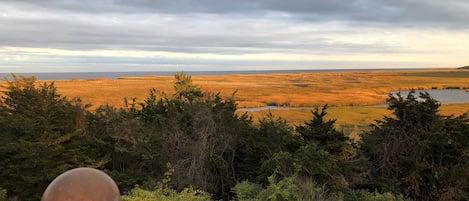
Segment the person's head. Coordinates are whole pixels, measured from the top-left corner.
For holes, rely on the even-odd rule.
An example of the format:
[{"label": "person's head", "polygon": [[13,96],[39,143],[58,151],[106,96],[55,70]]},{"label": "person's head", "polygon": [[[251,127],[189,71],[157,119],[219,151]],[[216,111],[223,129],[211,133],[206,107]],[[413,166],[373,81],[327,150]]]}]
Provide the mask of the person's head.
[{"label": "person's head", "polygon": [[60,175],[51,182],[45,191],[42,197],[41,201],[116,201],[120,201],[120,193],[118,188],[114,181],[105,173],[99,170],[91,168],[78,168],[67,171]]}]

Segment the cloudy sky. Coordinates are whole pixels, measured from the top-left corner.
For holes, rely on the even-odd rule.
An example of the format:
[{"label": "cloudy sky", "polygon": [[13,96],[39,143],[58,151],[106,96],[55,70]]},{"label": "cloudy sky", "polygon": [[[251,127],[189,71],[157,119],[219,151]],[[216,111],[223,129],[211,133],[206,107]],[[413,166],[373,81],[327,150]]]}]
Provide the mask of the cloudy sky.
[{"label": "cloudy sky", "polygon": [[391,68],[456,67],[469,65],[469,1],[465,0],[0,0],[0,72],[103,71],[163,71],[305,69]]}]

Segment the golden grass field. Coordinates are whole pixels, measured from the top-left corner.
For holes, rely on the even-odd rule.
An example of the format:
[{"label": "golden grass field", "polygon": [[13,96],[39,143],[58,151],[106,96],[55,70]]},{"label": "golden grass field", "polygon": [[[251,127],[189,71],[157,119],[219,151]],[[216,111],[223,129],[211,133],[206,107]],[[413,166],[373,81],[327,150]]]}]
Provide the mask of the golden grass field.
[{"label": "golden grass field", "polygon": [[[329,112],[331,118],[336,118],[339,126],[360,126],[367,125],[389,113],[385,107],[374,107],[373,105],[384,104],[390,91],[414,89],[427,89],[460,88],[469,89],[469,70],[437,69],[435,70],[412,70],[325,72],[296,73],[260,74],[197,76],[192,76],[193,82],[207,92],[220,92],[222,96],[228,97],[234,95],[239,108],[257,107],[271,105],[298,107],[310,107],[321,106],[327,103],[330,107]],[[114,80],[109,79],[71,80],[56,80],[55,84],[60,94],[70,97],[79,97],[86,103],[91,103],[96,107],[100,105],[107,104],[117,107],[124,107],[124,98],[137,98],[137,101],[142,101],[148,96],[149,90],[153,88],[169,93],[173,92],[174,76],[163,76],[154,75],[142,77],[124,77]],[[289,123],[299,124],[311,118],[310,108],[302,110],[275,110],[271,111],[275,116],[284,117]],[[469,111],[469,103],[442,106],[441,111],[445,114],[461,114]],[[250,112],[255,120],[265,115],[268,111]]]}]

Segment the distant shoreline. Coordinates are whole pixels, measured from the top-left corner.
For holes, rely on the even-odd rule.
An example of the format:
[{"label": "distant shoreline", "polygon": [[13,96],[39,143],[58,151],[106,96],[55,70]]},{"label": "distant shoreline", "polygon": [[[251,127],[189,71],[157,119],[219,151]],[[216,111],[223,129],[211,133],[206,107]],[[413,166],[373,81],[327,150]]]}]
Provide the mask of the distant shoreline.
[{"label": "distant shoreline", "polygon": [[[171,76],[180,71],[143,71],[141,72],[43,72],[31,73],[33,72],[25,73],[14,73],[17,75],[31,76],[35,76],[39,80],[67,80],[78,79],[82,80],[102,78],[109,79],[118,79],[122,77],[131,77],[154,76]],[[374,71],[394,71],[417,70],[438,70],[444,68],[384,68],[378,69],[372,68],[374,69],[312,69],[290,70],[260,70],[220,71],[183,71],[189,75],[227,75],[240,74],[244,75],[255,74],[264,74],[287,73],[329,72],[346,72],[361,71],[365,72]],[[11,73],[0,73],[0,77],[3,81],[3,78],[12,79]]]}]

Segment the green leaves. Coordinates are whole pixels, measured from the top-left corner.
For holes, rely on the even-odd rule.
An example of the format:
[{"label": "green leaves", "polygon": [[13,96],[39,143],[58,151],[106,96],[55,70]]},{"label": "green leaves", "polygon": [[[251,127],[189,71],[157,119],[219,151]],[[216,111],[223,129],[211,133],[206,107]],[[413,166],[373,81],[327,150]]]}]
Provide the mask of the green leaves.
[{"label": "green leaves", "polygon": [[[459,178],[455,178],[456,174],[450,172],[455,169],[467,169],[469,157],[467,154],[469,133],[468,119],[465,115],[458,117],[442,116],[437,113],[440,104],[426,93],[421,93],[418,98],[412,92],[405,97],[398,95],[389,97],[389,109],[393,111],[394,117],[387,117],[373,126],[371,131],[363,134],[361,148],[372,164],[371,174],[374,187],[382,189],[405,193],[418,200],[428,200],[443,199],[449,191],[458,191],[459,193],[453,193],[451,199],[467,199],[469,195],[467,189],[458,184],[454,183],[456,180],[467,185],[468,172],[461,171],[457,174]],[[452,182],[445,182],[450,179]]]},{"label": "green leaves", "polygon": [[96,161],[83,153],[89,141],[83,135],[85,126],[83,118],[86,112],[79,100],[69,101],[59,95],[53,83],[37,85],[33,76],[29,78],[13,75],[13,81],[7,81],[6,91],[0,101],[0,119],[1,135],[0,147],[1,163],[0,174],[2,184],[13,196],[17,196],[22,200],[37,200],[50,181],[63,172],[71,168],[81,166],[93,166]]},{"label": "green leaves", "polygon": [[[6,189],[10,197],[26,200],[36,200],[51,180],[64,171],[74,167],[83,166],[105,169],[118,184],[122,192],[130,192],[124,200],[139,200],[160,198],[178,200],[208,200],[211,194],[214,199],[232,199],[234,190],[240,200],[345,200],[349,199],[366,200],[403,200],[402,193],[418,200],[463,200],[469,197],[469,120],[467,116],[442,116],[438,114],[440,104],[426,93],[416,96],[413,92],[404,97],[398,95],[388,97],[389,109],[393,111],[393,116],[383,118],[363,134],[359,152],[355,143],[336,128],[334,119],[327,119],[327,106],[312,110],[312,120],[293,128],[285,120],[268,115],[259,121],[259,125],[254,126],[248,114],[236,114],[236,103],[233,98],[222,98],[219,94],[202,92],[199,87],[193,84],[190,76],[178,72],[175,76],[174,94],[166,94],[153,89],[145,101],[128,103],[126,108],[114,108],[110,106],[101,106],[92,112],[78,99],[69,100],[59,94],[52,83],[37,84],[34,77],[29,78],[13,76],[13,81],[8,81],[0,105],[0,189]],[[387,193],[369,193],[377,189]],[[363,162],[369,162],[370,166],[362,166]],[[372,191],[357,190],[365,187]],[[257,183],[242,182],[247,180]]]}]

